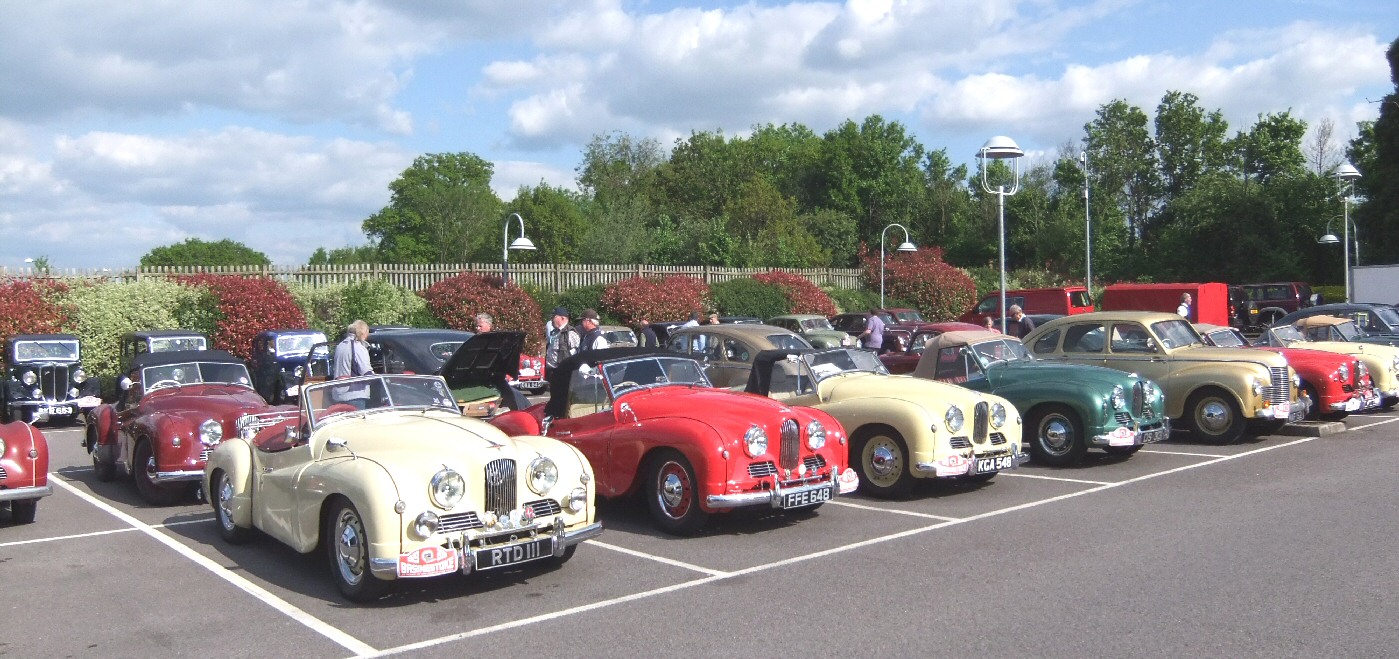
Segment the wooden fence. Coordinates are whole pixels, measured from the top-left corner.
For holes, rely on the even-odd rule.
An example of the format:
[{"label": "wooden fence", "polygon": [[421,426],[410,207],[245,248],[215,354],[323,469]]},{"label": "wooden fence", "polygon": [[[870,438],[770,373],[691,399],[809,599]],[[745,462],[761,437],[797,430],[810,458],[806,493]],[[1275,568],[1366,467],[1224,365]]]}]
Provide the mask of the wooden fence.
[{"label": "wooden fence", "polygon": [[[164,278],[194,274],[209,274],[269,277],[283,282],[318,287],[348,283],[368,278],[381,279],[410,290],[422,290],[437,282],[464,272],[491,274],[501,274],[501,263],[468,263],[464,264],[375,264],[267,266],[147,267],[111,269],[52,268],[42,271],[30,268],[10,269],[0,268],[0,278],[29,279],[81,278],[119,282],[138,281],[144,278]],[[515,281],[555,292],[596,284],[607,284],[635,276],[652,276],[689,275],[711,284],[773,271],[769,268],[728,268],[705,266],[682,266],[587,264],[521,264],[509,265],[509,276]],[[819,286],[835,286],[843,288],[860,288],[860,273],[859,269],[810,268],[780,270],[804,276]]]}]

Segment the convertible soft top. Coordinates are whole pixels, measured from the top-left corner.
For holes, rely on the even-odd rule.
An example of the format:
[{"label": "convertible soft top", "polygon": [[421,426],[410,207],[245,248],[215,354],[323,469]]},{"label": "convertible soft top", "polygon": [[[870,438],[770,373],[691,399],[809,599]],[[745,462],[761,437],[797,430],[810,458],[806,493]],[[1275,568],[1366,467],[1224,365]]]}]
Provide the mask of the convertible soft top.
[{"label": "convertible soft top", "polygon": [[761,351],[755,356],[747,384],[745,388],[745,392],[766,396],[770,391],[772,367],[774,363],[784,360],[791,356],[797,356],[821,351],[813,349],[771,349]]},{"label": "convertible soft top", "polygon": [[546,414],[556,417],[566,416],[569,397],[569,387],[573,374],[582,366],[596,367],[599,363],[643,356],[654,356],[684,359],[691,359],[690,356],[658,348],[642,347],[619,347],[584,351],[563,360],[547,374],[550,385],[550,399],[546,407]]},{"label": "convertible soft top", "polygon": [[132,359],[131,369],[142,369],[153,366],[160,366],[173,364],[199,362],[244,364],[243,360],[225,351],[219,350],[204,350],[200,351],[174,351],[150,353],[143,353]]}]

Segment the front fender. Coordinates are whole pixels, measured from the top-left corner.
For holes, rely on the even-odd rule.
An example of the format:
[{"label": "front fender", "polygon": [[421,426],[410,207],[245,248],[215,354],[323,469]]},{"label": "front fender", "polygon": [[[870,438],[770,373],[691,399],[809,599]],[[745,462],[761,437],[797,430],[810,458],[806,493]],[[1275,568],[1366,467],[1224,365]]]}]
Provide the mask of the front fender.
[{"label": "front fender", "polygon": [[610,463],[605,471],[613,483],[613,491],[618,496],[628,495],[636,491],[645,480],[640,471],[646,457],[658,449],[673,449],[680,452],[692,465],[702,494],[724,493],[729,477],[728,459],[724,457],[728,442],[709,424],[686,418],[673,417],[647,420],[644,424],[619,427],[613,431],[609,454]]},{"label": "front fender", "polygon": [[[406,532],[404,515],[394,512],[394,505],[401,497],[395,482],[387,470],[377,462],[366,458],[338,457],[320,463],[303,474],[298,484],[296,522],[294,548],[303,553],[312,551],[318,546],[325,518],[330,513],[331,503],[337,495],[349,500],[363,521],[370,544],[371,557],[396,560],[403,547]],[[420,511],[410,509],[413,515]]]},{"label": "front fender", "polygon": [[531,414],[526,411],[515,410],[495,416],[489,420],[490,424],[501,430],[506,434],[511,436],[524,435],[542,435],[540,422]]},{"label": "front fender", "polygon": [[207,498],[216,505],[219,494],[214,488],[213,476],[216,471],[224,471],[233,489],[233,497],[231,501],[231,517],[235,525],[244,528],[253,527],[252,504],[253,448],[249,442],[241,438],[233,438],[218,445],[210,456],[206,465],[203,485]]},{"label": "front fender", "polygon": [[1241,368],[1220,369],[1219,362],[1212,364],[1203,364],[1189,367],[1172,372],[1170,378],[1171,387],[1167,395],[1167,416],[1173,419],[1183,418],[1186,414],[1186,403],[1193,394],[1206,387],[1213,387],[1225,390],[1229,393],[1246,418],[1252,418],[1256,410],[1262,408],[1262,399],[1252,393],[1252,383],[1256,379],[1266,383],[1270,382],[1270,374],[1260,365],[1232,362]]},{"label": "front fender", "polygon": [[890,426],[902,436],[911,452],[932,454],[937,448],[937,434],[929,431],[935,422],[933,413],[922,405],[900,400],[873,398],[858,398],[822,405],[820,409],[836,418],[851,438],[859,437],[864,428],[875,425]]},{"label": "front fender", "polygon": [[109,404],[103,404],[96,407],[89,413],[88,422],[94,427],[98,445],[110,445],[116,442],[115,430],[116,424],[116,414],[113,406]]}]

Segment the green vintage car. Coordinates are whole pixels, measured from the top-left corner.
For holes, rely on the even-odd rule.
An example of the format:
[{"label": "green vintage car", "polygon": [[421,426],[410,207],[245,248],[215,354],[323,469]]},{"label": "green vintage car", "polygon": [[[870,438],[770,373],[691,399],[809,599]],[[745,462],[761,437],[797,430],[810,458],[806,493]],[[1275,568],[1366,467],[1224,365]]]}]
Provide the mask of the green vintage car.
[{"label": "green vintage car", "polygon": [[1024,416],[1022,443],[1028,445],[1035,462],[1053,466],[1070,466],[1080,462],[1089,447],[1100,448],[1111,454],[1131,455],[1144,445],[1169,438],[1170,431],[1162,390],[1149,379],[1107,368],[1036,360],[1017,338],[984,330],[947,332],[928,340],[912,376],[936,380],[1006,397]]},{"label": "green vintage car", "polygon": [[767,319],[766,324],[783,328],[801,335],[817,349],[845,347],[856,345],[855,341],[848,333],[835,329],[826,317],[814,314],[788,314]]}]

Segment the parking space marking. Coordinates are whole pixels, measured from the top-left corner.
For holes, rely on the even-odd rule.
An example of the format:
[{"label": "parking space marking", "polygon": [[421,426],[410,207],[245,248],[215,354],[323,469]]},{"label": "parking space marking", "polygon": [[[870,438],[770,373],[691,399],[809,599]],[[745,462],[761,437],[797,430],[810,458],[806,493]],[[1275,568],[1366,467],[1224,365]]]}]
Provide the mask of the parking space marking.
[{"label": "parking space marking", "polygon": [[964,524],[1125,486],[1176,473],[1314,441],[1317,437],[1306,437],[1284,443],[1186,465],[1117,482],[1104,483],[1095,487],[930,525],[751,567],[724,574],[610,599],[501,624],[387,649],[370,656],[385,656],[423,649],[499,631],[551,620],[654,596],[678,591],[705,584],[760,572],[892,541],[935,530]]},{"label": "parking space marking", "polygon": [[727,572],[706,568],[688,563],[626,548],[595,540],[588,541],[588,545],[596,546],[632,556],[650,560],[661,563],[694,571],[713,576],[728,576]]},{"label": "parking space marking", "polygon": [[1024,473],[1015,473],[1002,471],[998,474],[1002,476],[1019,477],[1044,480],[1084,484],[1095,485],[1108,485],[1112,484],[1111,482],[1066,478]]},{"label": "parking space marking", "polygon": [[[0,548],[22,545],[100,536],[137,531],[135,527],[122,528],[61,536],[57,536],[0,543]],[[150,526],[154,528],[163,528],[198,523],[206,523],[213,519],[212,515],[207,518],[174,522]]]},{"label": "parking space marking", "polygon": [[853,508],[857,509],[874,511],[911,516],[942,521],[956,521],[958,518],[934,515],[930,514],[903,510],[882,508],[873,506],[852,503],[841,501],[831,500],[826,502],[829,505],[833,505]]},{"label": "parking space marking", "polygon": [[376,649],[283,600],[270,592],[229,570],[162,532],[154,526],[146,524],[70,484],[63,478],[52,479],[57,485],[168,547],[208,571],[306,627],[318,633],[357,655],[373,654]]},{"label": "parking space marking", "polygon": [[1380,421],[1357,426],[1353,428],[1347,428],[1348,431],[1362,429],[1392,423],[1399,421],[1399,417],[1394,418],[1389,418],[1383,421]]},{"label": "parking space marking", "polygon": [[1138,452],[1141,453],[1163,455],[1173,455],[1197,457],[1217,458],[1225,456],[1218,454],[1213,454],[1179,451],[1157,450],[1151,450],[1143,449]]}]

